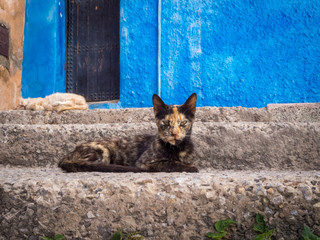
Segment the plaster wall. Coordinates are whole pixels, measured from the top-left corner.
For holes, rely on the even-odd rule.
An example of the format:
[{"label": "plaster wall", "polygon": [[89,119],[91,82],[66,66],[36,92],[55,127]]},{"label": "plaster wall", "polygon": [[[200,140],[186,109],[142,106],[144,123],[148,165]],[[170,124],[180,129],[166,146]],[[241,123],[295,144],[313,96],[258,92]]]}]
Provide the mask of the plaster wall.
[{"label": "plaster wall", "polygon": [[[154,0],[139,1],[121,0],[120,27],[119,31],[121,49],[120,58],[121,74],[120,78],[121,84],[120,101],[115,104],[106,104],[92,105],[91,108],[150,107],[152,94],[158,92],[157,79],[157,61],[161,60],[161,95],[166,103],[182,103],[193,91],[198,94],[198,106],[228,106],[263,107],[270,103],[320,102],[320,32],[319,28],[320,6],[317,0],[305,1],[277,1],[191,0],[182,1],[172,0],[162,0],[161,23],[161,54],[158,56],[158,1]],[[54,92],[65,90],[64,75],[64,1],[53,0],[43,1],[37,5],[35,0],[27,0],[26,12],[25,52],[24,65],[22,93],[24,97],[33,97],[44,96]]]},{"label": "plaster wall", "polygon": [[96,104],[91,106],[91,108],[110,108],[133,107],[144,107],[152,105],[151,99],[153,94],[157,92],[157,37],[158,39],[157,31],[157,1],[143,1],[121,0],[120,5],[120,91],[120,99],[118,103],[114,104]]},{"label": "plaster wall", "polygon": [[21,80],[22,70],[23,48],[23,40],[24,18],[25,1],[21,0],[0,0],[0,23],[4,24],[9,30],[9,61],[7,61],[2,55],[2,59],[0,63],[0,110],[5,110],[14,109],[18,105],[21,94]]},{"label": "plaster wall", "polygon": [[162,8],[162,85],[164,86],[162,95],[166,101],[181,102],[181,96],[185,97],[192,92],[198,93],[199,105],[259,107],[263,107],[270,103],[305,102],[313,102],[320,101],[320,33],[319,28],[320,6],[318,1],[277,1],[262,1],[188,0],[184,1],[164,0]]},{"label": "plaster wall", "polygon": [[43,1],[35,0],[26,0],[25,17],[26,21],[24,35],[25,35],[22,83],[22,96],[25,98],[29,97],[33,98],[38,97],[44,97],[56,92],[65,92],[65,71],[64,67],[65,59],[65,17],[64,19],[65,8],[64,1],[56,0],[47,0]]}]

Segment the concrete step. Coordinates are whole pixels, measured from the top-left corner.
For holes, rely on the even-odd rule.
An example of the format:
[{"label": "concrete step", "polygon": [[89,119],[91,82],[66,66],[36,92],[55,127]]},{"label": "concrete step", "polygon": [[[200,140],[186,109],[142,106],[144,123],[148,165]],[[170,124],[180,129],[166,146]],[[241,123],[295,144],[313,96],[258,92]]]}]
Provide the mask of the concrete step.
[{"label": "concrete step", "polygon": [[193,129],[193,138],[195,145],[195,165],[201,169],[201,173],[122,173],[76,173],[68,174],[55,167],[59,159],[81,142],[103,139],[107,136],[124,136],[132,134],[152,134],[156,132],[152,109],[91,110],[62,112],[0,111],[0,165],[0,196],[0,240],[9,239],[34,239],[60,233],[71,239],[110,239],[111,234],[120,226],[126,233],[138,230],[148,239],[205,239],[205,233],[213,231],[213,223],[221,219],[232,218],[238,222],[237,228],[231,229],[233,239],[253,239],[254,234],[252,230],[255,213],[265,214],[269,225],[277,230],[276,239],[299,239],[304,225],[309,226],[316,234],[320,236],[320,111],[319,104],[290,104],[288,105],[270,105],[266,108],[259,109],[235,108],[197,108],[197,119]]},{"label": "concrete step", "polygon": [[[154,120],[152,108],[145,108],[133,109],[114,109],[94,110],[72,111],[67,111],[59,113],[54,111],[0,111],[0,124],[94,124],[117,123],[153,122]],[[270,104],[264,108],[223,107],[197,107],[196,121],[203,122],[306,122],[319,122],[320,116],[320,103],[304,103],[300,104]]]},{"label": "concrete step", "polygon": [[41,236],[49,236],[54,234],[63,234],[69,239],[110,239],[110,234],[120,227],[127,233],[138,231],[148,239],[205,239],[205,234],[213,231],[214,222],[224,219],[230,218],[238,222],[237,227],[231,229],[232,235],[231,239],[252,239],[255,234],[253,230],[254,219],[256,213],[264,214],[269,227],[277,229],[275,239],[288,239],[292,240],[301,239],[301,231],[305,225],[310,227],[316,235],[320,235],[320,171],[203,171],[196,173],[79,173],[67,174],[56,168],[24,168],[0,166],[0,239],[37,239]]},{"label": "concrete step", "polygon": [[[235,169],[239,170],[260,169],[314,170],[320,170],[320,123],[286,123],[268,122],[264,123],[256,122],[195,122],[193,130],[193,140],[195,144],[195,165],[202,169],[208,168],[215,169]],[[152,134],[156,132],[155,124],[147,122],[135,123],[84,124],[40,125],[0,124],[0,164],[28,166],[45,166],[49,167],[56,166],[58,161],[69,151],[73,150],[76,144],[83,142],[101,140],[108,136],[123,136],[137,134]]]}]

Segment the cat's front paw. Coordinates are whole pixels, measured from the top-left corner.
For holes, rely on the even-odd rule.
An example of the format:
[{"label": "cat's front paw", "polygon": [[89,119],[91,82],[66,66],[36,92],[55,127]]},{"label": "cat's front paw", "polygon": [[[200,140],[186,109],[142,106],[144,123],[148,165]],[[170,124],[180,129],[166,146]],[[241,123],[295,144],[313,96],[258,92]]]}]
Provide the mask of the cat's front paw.
[{"label": "cat's front paw", "polygon": [[194,172],[199,172],[199,171],[196,167],[192,166],[187,166],[185,172],[191,172],[196,173]]},{"label": "cat's front paw", "polygon": [[178,163],[176,166],[175,171],[180,172],[199,172],[199,171],[195,166],[191,165],[187,165],[182,163]]}]

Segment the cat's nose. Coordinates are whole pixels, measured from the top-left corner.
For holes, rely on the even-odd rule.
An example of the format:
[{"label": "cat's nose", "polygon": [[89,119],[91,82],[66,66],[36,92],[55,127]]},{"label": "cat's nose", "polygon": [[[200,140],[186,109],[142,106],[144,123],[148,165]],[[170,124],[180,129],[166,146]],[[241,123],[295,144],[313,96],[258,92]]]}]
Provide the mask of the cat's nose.
[{"label": "cat's nose", "polygon": [[172,135],[176,136],[177,134],[178,136],[179,130],[180,129],[175,128],[172,130]]}]

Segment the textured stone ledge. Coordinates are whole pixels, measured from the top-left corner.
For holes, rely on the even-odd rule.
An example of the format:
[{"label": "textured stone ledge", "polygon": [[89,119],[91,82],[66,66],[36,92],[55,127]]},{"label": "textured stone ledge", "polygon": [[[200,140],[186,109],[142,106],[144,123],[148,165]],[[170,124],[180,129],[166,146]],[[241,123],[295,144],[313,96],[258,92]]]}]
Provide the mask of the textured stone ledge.
[{"label": "textured stone ledge", "polygon": [[[153,112],[151,108],[140,108],[138,109],[116,109],[95,110],[69,111],[58,113],[54,111],[0,111],[0,124],[86,124],[124,123],[147,122],[154,122]],[[197,107],[196,121],[203,122],[213,121],[214,122],[319,122],[320,116],[320,103],[305,103],[301,104],[270,104],[265,108],[223,107]]]},{"label": "textured stone ledge", "polygon": [[294,104],[269,104],[266,109],[270,114],[273,121],[278,122],[296,122],[294,121],[303,122],[319,122],[320,120],[320,103],[298,103]]},{"label": "textured stone ledge", "polygon": [[[308,170],[320,170],[320,123],[248,123],[244,122],[236,123],[226,123],[196,122],[193,129],[193,140],[195,144],[195,163],[199,168],[228,169],[275,169]],[[115,123],[116,124],[74,125],[18,125],[6,124],[0,125],[0,164],[4,164],[28,166],[55,166],[59,160],[69,151],[73,150],[77,143],[95,140],[100,140],[107,136],[123,136],[137,134],[152,134],[156,131],[155,124],[145,123],[127,123],[123,124]]]},{"label": "textured stone ledge", "polygon": [[105,173],[76,173],[70,174],[64,173],[58,169],[42,168],[9,168],[0,166],[0,239],[36,239],[40,236],[56,233],[64,234],[70,239],[110,239],[110,233],[120,227],[126,232],[132,232],[138,230],[148,239],[203,239],[206,233],[212,231],[214,222],[223,219],[230,218],[238,222],[237,228],[233,229],[233,239],[253,239],[254,234],[252,230],[255,214],[260,213],[264,214],[270,226],[277,229],[276,239],[300,239],[301,230],[307,225],[318,235],[320,235],[320,171],[301,171],[297,172],[283,171],[203,171],[197,174],[181,173],[136,173],[125,173],[121,174]]}]

